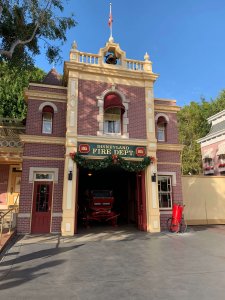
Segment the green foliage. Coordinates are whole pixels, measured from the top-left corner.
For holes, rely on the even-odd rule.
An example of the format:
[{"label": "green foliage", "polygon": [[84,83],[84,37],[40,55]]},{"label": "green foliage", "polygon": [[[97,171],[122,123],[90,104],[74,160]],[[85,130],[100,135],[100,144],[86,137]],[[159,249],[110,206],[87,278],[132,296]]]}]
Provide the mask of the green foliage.
[{"label": "green foliage", "polygon": [[[67,41],[66,34],[67,30],[75,26],[76,24],[72,14],[71,17],[60,16],[64,9],[62,0],[0,0],[0,8],[2,8],[2,14],[0,17],[0,58],[10,62],[13,65],[28,66],[34,64],[34,56],[41,54],[41,49],[43,48],[39,43],[43,40],[45,47],[45,55],[50,63],[55,62],[60,59],[60,49],[62,44]],[[54,44],[55,41],[60,42],[59,45]]]},{"label": "green foliage", "polygon": [[77,153],[71,153],[70,155],[72,159],[76,162],[78,166],[92,170],[97,170],[104,169],[111,166],[118,166],[125,170],[129,172],[138,172],[143,170],[154,161],[154,157],[147,157],[143,158],[143,160],[139,162],[135,162],[127,161],[121,157],[116,155],[111,155],[101,160],[89,160],[85,158]]},{"label": "green foliage", "polygon": [[207,123],[207,118],[225,109],[225,90],[223,90],[219,96],[213,101],[207,102],[203,97],[200,103],[192,102],[188,105],[184,106],[178,114],[179,134],[179,138],[180,142],[184,145],[182,156],[182,168],[183,174],[198,174],[202,173],[202,161],[200,148],[200,144],[197,143],[197,140],[203,137],[208,134],[211,126],[212,125]]},{"label": "green foliage", "polygon": [[29,82],[33,81],[38,82],[42,81],[42,80],[45,75],[44,71],[40,69],[36,68],[22,69],[18,67],[11,67],[7,62],[2,62],[0,65],[0,116],[4,117],[25,118],[26,114],[26,105],[25,105],[23,92],[25,87],[28,87]]}]

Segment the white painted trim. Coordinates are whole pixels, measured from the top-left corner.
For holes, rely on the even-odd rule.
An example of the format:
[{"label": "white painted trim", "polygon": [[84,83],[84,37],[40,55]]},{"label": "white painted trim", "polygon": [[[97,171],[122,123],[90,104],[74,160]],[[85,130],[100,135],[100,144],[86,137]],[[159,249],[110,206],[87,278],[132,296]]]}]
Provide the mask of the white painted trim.
[{"label": "white painted trim", "polygon": [[58,183],[58,168],[54,168],[38,167],[30,167],[29,172],[29,183],[33,183],[35,180],[34,175],[36,172],[40,173],[38,172],[49,173],[53,173],[53,180],[43,180],[46,181],[52,181],[56,183]]},{"label": "white painted trim", "polygon": [[215,120],[224,116],[225,116],[225,110],[222,111],[208,118],[207,119],[208,123],[210,123]]},{"label": "white painted trim", "polygon": [[162,117],[166,119],[167,123],[169,123],[169,117],[164,113],[157,113],[155,117],[155,121],[157,122],[159,117]]},{"label": "white painted trim", "polygon": [[157,175],[160,176],[171,176],[172,178],[172,186],[176,186],[177,185],[176,176],[176,172],[171,172],[161,171],[163,172],[158,172]]},{"label": "white painted trim", "polygon": [[222,130],[214,134],[208,135],[202,138],[197,140],[197,142],[201,144],[201,148],[202,147],[216,143],[225,139],[225,130]]},{"label": "white painted trim", "polygon": [[53,211],[52,216],[53,217],[62,217],[62,213],[60,212],[57,213],[57,212],[54,213]]},{"label": "white painted trim", "polygon": [[40,104],[39,108],[39,112],[43,112],[42,111],[45,106],[49,106],[53,108],[55,114],[56,113],[58,112],[57,106],[53,103],[49,102],[42,102],[44,103]]},{"label": "white painted trim", "polygon": [[31,213],[19,213],[18,216],[18,218],[31,218]]}]

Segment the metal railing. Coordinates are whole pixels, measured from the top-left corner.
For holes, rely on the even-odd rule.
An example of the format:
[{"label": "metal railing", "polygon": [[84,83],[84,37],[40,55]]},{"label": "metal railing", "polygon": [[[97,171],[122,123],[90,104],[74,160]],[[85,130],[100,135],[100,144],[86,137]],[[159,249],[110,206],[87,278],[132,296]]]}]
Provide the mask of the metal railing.
[{"label": "metal railing", "polygon": [[12,229],[16,228],[16,217],[18,210],[18,206],[16,206],[11,208],[6,211],[1,211],[0,214],[0,246],[2,241],[3,233],[4,229],[8,229],[8,234],[10,234],[12,230]]}]

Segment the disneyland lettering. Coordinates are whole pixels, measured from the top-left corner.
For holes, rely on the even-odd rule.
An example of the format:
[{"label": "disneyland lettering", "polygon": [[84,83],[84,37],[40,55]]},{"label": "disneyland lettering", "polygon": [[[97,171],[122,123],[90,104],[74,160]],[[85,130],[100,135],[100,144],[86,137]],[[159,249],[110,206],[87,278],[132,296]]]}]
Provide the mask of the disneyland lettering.
[{"label": "disneyland lettering", "polygon": [[112,155],[129,156],[134,156],[134,150],[131,150],[129,146],[115,145],[97,145],[95,146],[97,147],[92,149],[92,154],[95,155]]}]

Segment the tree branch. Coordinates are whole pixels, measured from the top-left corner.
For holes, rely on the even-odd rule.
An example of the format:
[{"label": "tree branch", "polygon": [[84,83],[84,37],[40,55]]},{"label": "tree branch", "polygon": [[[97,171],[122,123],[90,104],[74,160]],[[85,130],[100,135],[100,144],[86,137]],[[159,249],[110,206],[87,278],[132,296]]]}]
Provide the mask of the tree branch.
[{"label": "tree branch", "polygon": [[8,50],[0,49],[0,55],[3,55],[11,59],[15,49],[18,45],[24,45],[32,41],[34,38],[38,28],[39,28],[39,23],[37,22],[33,32],[30,38],[26,40],[23,41],[19,39],[13,42],[10,48],[10,50]]},{"label": "tree branch", "polygon": [[0,18],[1,20],[2,10],[3,12],[3,7],[1,5],[0,8]]}]

